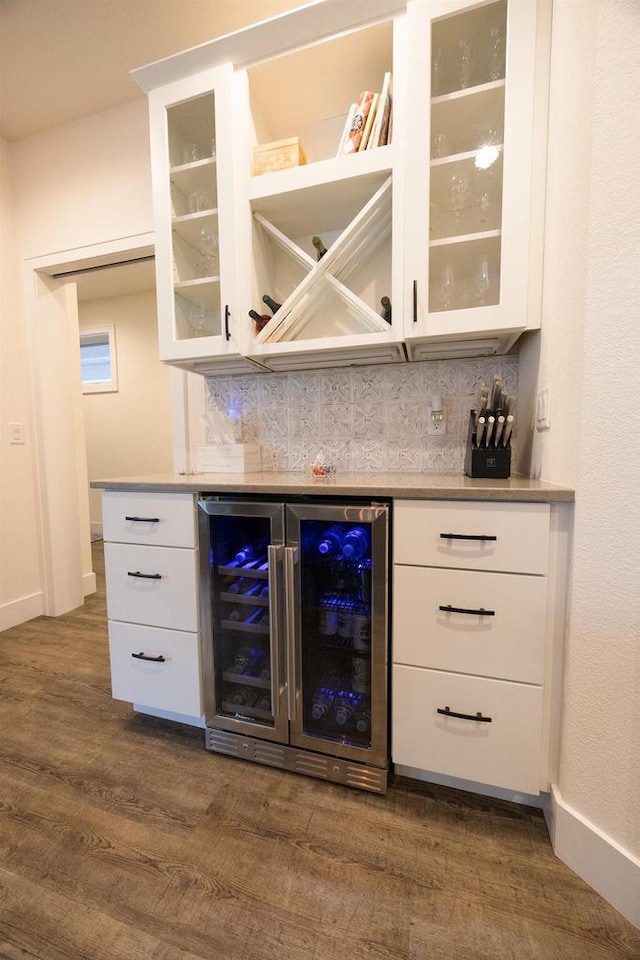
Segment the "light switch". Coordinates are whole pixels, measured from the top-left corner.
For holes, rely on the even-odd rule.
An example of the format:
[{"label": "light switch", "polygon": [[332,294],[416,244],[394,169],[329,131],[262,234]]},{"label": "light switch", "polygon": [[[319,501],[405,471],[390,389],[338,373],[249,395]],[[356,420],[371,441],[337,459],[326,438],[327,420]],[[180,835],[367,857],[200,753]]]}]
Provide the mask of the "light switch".
[{"label": "light switch", "polygon": [[546,387],[538,392],[536,406],[536,429],[539,431],[550,429],[550,388]]},{"label": "light switch", "polygon": [[24,436],[24,425],[20,422],[10,422],[9,424],[10,444],[24,444],[25,441]]}]

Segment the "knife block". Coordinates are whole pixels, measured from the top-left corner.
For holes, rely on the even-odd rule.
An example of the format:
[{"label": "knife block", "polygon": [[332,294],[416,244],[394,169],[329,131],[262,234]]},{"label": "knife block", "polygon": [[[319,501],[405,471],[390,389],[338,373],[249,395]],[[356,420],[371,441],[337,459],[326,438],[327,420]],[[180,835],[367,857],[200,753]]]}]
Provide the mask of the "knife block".
[{"label": "knife block", "polygon": [[506,479],[510,478],[511,454],[511,446],[510,442],[506,447],[480,447],[476,446],[475,423],[475,410],[470,412],[464,472],[466,476],[474,478],[499,479]]}]

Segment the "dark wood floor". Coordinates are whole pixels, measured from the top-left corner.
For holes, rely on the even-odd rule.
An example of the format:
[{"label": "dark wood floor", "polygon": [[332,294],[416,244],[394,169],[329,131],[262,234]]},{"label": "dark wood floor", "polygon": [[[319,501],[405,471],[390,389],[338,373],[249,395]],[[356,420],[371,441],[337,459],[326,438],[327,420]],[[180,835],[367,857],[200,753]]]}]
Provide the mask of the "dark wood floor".
[{"label": "dark wood floor", "polygon": [[539,811],[399,779],[384,798],[205,752],[202,731],[134,715],[129,707],[110,698],[101,543],[93,547],[100,590],[80,609],[59,619],[41,618],[0,634],[0,958],[15,960],[380,960],[613,960],[640,957],[640,933],[554,857]]}]

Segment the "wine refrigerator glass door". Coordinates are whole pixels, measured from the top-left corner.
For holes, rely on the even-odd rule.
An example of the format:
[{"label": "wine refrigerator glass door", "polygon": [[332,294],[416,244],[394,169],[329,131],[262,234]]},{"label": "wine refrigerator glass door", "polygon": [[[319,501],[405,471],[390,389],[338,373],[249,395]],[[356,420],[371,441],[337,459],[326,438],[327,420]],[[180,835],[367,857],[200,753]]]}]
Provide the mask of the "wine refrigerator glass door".
[{"label": "wine refrigerator glass door", "polygon": [[285,550],[285,574],[287,590],[290,667],[289,673],[291,745],[382,767],[387,765],[387,572],[388,512],[386,507],[289,505],[286,513],[287,543]]},{"label": "wine refrigerator glass door", "polygon": [[285,657],[282,615],[283,507],[279,504],[234,503],[202,499],[199,503],[201,586],[201,618],[205,715],[207,726],[285,743],[288,738],[285,671]]}]

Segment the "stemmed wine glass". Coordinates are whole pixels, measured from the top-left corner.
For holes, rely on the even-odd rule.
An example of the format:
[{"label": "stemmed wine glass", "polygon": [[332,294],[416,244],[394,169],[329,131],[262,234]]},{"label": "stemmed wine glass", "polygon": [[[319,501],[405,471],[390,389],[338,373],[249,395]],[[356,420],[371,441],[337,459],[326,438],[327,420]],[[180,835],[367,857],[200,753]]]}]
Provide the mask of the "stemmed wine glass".
[{"label": "stemmed wine glass", "polygon": [[201,276],[211,276],[215,273],[218,257],[218,238],[216,233],[205,228],[200,231],[198,245],[199,252],[198,263],[198,271]]},{"label": "stemmed wine glass", "polygon": [[453,268],[450,262],[447,262],[442,271],[439,291],[440,301],[445,309],[449,308],[453,300],[455,293],[455,278]]},{"label": "stemmed wine glass", "polygon": [[459,223],[461,214],[465,207],[469,189],[469,180],[466,174],[462,173],[452,174],[449,190],[451,209],[454,212],[456,224]]},{"label": "stemmed wine glass", "polygon": [[491,285],[491,275],[487,257],[482,257],[477,269],[474,282],[474,293],[480,304],[484,304]]}]

